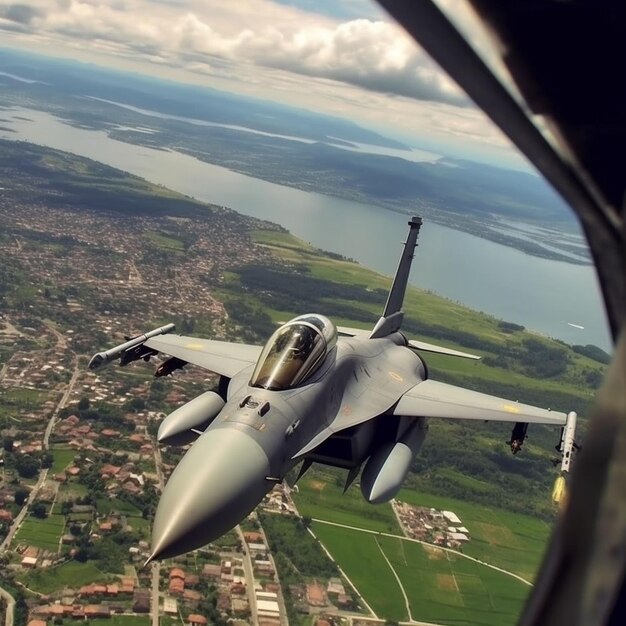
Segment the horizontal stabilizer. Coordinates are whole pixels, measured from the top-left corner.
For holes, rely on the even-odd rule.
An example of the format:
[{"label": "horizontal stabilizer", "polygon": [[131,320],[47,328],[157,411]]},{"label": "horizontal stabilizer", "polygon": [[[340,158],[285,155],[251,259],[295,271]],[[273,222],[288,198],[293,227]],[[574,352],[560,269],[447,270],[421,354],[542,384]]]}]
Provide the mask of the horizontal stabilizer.
[{"label": "horizontal stabilizer", "polygon": [[417,384],[404,394],[393,410],[394,415],[438,418],[514,422],[537,423],[556,425],[563,425],[567,422],[565,413],[540,408],[501,398],[428,379]]},{"label": "horizontal stabilizer", "polygon": [[432,344],[415,340],[409,340],[408,345],[418,350],[452,356],[477,360],[481,359],[480,356]]}]

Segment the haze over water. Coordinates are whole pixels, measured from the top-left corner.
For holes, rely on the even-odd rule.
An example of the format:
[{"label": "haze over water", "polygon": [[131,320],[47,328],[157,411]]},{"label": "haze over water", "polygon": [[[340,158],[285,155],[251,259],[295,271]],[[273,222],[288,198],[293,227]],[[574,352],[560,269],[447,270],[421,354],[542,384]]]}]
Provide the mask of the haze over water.
[{"label": "haze over water", "polygon": [[[229,207],[242,213],[276,222],[315,246],[353,258],[363,265],[389,275],[395,271],[408,217],[373,206],[282,186],[233,172],[179,153],[151,149],[110,139],[105,132],[79,129],[63,123],[48,114],[32,110],[15,109],[3,112],[4,124],[16,133],[0,131],[0,138],[21,139],[84,156],[131,173],[201,200]],[[479,310],[573,344],[595,344],[609,351],[611,345],[594,268],[534,257],[511,248],[427,221],[422,228],[412,276],[414,284]],[[580,324],[584,329],[575,328],[568,323]]]}]

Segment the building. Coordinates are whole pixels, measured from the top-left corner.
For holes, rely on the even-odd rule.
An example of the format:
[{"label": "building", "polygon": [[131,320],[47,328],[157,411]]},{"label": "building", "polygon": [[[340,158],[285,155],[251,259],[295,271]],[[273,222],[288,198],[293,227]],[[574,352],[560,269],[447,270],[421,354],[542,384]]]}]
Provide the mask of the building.
[{"label": "building", "polygon": [[448,511],[442,511],[442,514],[450,524],[458,525],[462,525],[462,523],[460,519],[454,512]]},{"label": "building", "polygon": [[163,612],[168,615],[178,615],[178,610],[177,603],[176,599],[166,597],[163,601]]}]

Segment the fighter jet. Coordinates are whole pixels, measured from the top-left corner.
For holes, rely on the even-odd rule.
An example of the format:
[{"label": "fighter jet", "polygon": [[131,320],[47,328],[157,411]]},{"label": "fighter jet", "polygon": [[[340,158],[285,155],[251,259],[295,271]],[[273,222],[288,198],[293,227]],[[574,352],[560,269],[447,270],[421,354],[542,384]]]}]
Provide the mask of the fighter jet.
[{"label": "fighter jet", "polygon": [[157,369],[157,376],[189,363],[220,374],[219,390],[205,392],[165,417],[158,430],[158,441],[166,446],[193,443],[173,472],[159,500],[153,527],[151,560],[176,556],[210,543],[234,527],[256,507],[270,489],[300,462],[299,479],[314,462],[347,469],[346,489],[361,471],[360,487],[364,498],[374,504],[388,501],[398,492],[427,433],[429,418],[506,421],[514,424],[509,444],[514,454],[521,449],[529,422],[564,426],[560,447],[565,470],[569,469],[576,417],[472,391],[430,379],[422,352],[431,352],[472,359],[478,356],[410,339],[401,332],[403,317],[402,306],[422,219],[414,216],[384,310],[371,332],[338,326],[321,314],[305,314],[288,321],[276,330],[264,347],[171,335],[172,323],[130,340],[116,348],[94,355],[89,364],[92,370],[119,357],[121,364],[163,353],[170,356],[171,368],[167,361]]}]

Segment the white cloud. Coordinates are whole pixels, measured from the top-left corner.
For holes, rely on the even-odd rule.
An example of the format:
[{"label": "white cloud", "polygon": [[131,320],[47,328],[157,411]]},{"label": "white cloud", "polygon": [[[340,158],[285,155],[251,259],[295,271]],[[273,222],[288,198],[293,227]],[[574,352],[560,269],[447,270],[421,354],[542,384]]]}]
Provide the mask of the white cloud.
[{"label": "white cloud", "polygon": [[[241,0],[233,3],[207,2],[152,3],[145,0],[132,0],[126,3],[111,3],[94,0],[59,0],[55,3],[33,0],[27,4],[0,4],[1,27],[26,30],[59,43],[89,42],[90,51],[115,49],[119,55],[133,56],[139,53],[161,58],[192,70],[204,62],[211,67],[215,57],[229,63],[231,73],[240,64],[279,69],[311,77],[326,78],[372,90],[421,100],[436,101],[466,106],[467,101],[456,85],[439,70],[398,26],[391,22],[360,19],[338,22],[324,16],[308,14],[294,7],[275,4],[266,0]],[[195,64],[189,68],[186,60],[192,56]]]},{"label": "white cloud", "polygon": [[381,129],[395,127],[395,136],[426,136],[491,147],[499,154],[510,149],[508,143],[467,99],[453,81],[435,65],[404,31],[393,22],[374,18],[378,11],[370,13],[370,20],[332,17],[267,0],[82,0],[20,0],[19,4],[0,0],[0,29],[9,41],[35,50],[191,82],[205,84],[263,98],[269,98],[353,119]]}]

